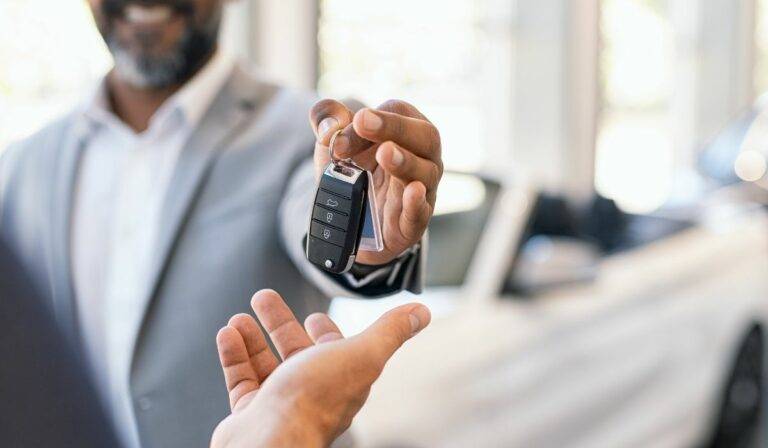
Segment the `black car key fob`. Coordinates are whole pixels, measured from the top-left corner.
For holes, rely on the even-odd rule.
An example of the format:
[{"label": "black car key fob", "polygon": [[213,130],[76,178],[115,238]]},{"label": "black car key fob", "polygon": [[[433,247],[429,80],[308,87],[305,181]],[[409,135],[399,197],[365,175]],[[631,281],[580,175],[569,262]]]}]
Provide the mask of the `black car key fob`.
[{"label": "black car key fob", "polygon": [[350,162],[332,159],[321,177],[315,197],[307,238],[306,253],[308,260],[325,271],[337,274],[349,271],[353,265],[361,239],[367,204],[367,197],[369,177],[366,171]]}]

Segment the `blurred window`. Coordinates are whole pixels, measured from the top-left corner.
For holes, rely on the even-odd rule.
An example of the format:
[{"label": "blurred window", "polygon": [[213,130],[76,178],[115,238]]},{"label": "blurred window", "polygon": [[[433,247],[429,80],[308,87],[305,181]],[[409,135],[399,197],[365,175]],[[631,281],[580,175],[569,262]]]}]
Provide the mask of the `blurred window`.
[{"label": "blurred window", "polygon": [[754,91],[759,95],[768,92],[768,0],[756,0],[755,35],[755,60],[754,83]]},{"label": "blurred window", "polygon": [[621,208],[630,212],[649,212],[661,206],[672,190],[674,159],[672,125],[670,113],[675,76],[674,70],[675,46],[674,36],[665,0],[602,0],[601,17],[602,47],[600,57],[602,106],[597,143],[595,185],[602,195],[616,200]]},{"label": "blurred window", "polygon": [[489,65],[499,63],[492,56],[494,50],[507,45],[511,26],[502,24],[510,6],[488,0],[456,0],[447,2],[442,0],[392,0],[385,2],[363,2],[355,0],[323,0],[320,5],[319,42],[319,57],[320,67],[318,89],[322,95],[341,98],[353,97],[373,107],[392,97],[403,99],[415,104],[440,128],[443,141],[443,156],[447,167],[464,171],[473,171],[482,167],[488,154],[488,141],[493,141],[485,125],[489,107],[483,107],[491,89],[499,90],[497,85],[488,85],[486,74]]},{"label": "blurred window", "polygon": [[1,0],[0,5],[0,149],[5,147],[10,141],[24,137],[71,107],[86,90],[93,88],[93,82],[109,69],[111,60],[99,36],[85,0]]}]

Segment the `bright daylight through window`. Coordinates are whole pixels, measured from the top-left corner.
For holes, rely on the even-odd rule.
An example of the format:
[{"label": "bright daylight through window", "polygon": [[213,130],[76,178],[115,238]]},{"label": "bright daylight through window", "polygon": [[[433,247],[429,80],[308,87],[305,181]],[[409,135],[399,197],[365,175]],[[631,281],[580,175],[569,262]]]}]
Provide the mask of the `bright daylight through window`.
[{"label": "bright daylight through window", "polygon": [[22,138],[69,109],[111,65],[111,60],[96,30],[85,0],[1,0],[0,5],[0,149],[4,148],[10,141]]},{"label": "bright daylight through window", "polygon": [[602,112],[597,144],[595,184],[600,193],[615,200],[625,210],[635,212],[649,212],[661,206],[668,197],[672,189],[674,166],[674,152],[670,112],[675,75],[674,70],[674,37],[664,0],[604,0],[602,4],[601,28],[602,33],[601,64]]},{"label": "bright daylight through window", "polygon": [[755,45],[756,47],[754,79],[754,89],[757,96],[768,92],[768,1],[764,0],[757,0],[756,4],[755,27]]}]

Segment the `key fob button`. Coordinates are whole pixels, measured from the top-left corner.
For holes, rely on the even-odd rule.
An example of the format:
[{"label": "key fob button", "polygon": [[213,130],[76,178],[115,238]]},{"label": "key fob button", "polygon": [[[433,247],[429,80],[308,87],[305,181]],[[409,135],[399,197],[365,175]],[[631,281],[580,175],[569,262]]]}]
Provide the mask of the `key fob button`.
[{"label": "key fob button", "polygon": [[322,190],[319,190],[316,197],[316,204],[329,209],[330,210],[339,211],[349,215],[351,208],[351,201],[338,196],[334,195]]},{"label": "key fob button", "polygon": [[347,228],[349,217],[337,211],[334,211],[320,207],[315,207],[313,214],[313,218],[328,225],[341,229],[345,229]]},{"label": "key fob button", "polygon": [[310,236],[308,243],[308,259],[312,262],[318,265],[323,266],[327,269],[338,269],[343,268],[346,263],[346,260],[341,260],[343,251],[342,248]]},{"label": "key fob button", "polygon": [[338,246],[343,247],[345,243],[346,233],[342,231],[320,223],[313,221],[311,226],[311,230],[310,234],[315,237],[322,240]]},{"label": "key fob button", "polygon": [[334,194],[342,197],[346,199],[351,199],[353,194],[353,187],[351,184],[344,182],[331,178],[327,178],[323,183],[322,188],[327,191]]}]

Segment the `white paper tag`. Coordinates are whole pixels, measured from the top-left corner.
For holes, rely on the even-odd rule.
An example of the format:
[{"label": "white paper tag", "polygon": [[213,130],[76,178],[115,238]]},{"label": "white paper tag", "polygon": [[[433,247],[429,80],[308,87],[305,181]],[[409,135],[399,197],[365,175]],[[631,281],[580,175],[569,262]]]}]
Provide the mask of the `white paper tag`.
[{"label": "white paper tag", "polygon": [[366,211],[362,233],[358,250],[377,252],[383,251],[384,247],[381,225],[381,217],[377,206],[373,175],[370,171],[366,171],[368,178],[368,188],[366,201],[368,205]]}]

